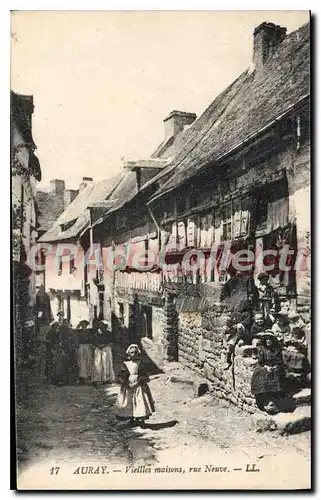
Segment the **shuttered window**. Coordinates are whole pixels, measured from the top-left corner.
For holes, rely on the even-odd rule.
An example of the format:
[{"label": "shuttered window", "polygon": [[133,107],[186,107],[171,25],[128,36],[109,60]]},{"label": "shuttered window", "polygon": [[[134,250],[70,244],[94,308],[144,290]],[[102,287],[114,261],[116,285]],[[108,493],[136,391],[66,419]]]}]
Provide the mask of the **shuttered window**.
[{"label": "shuttered window", "polygon": [[247,236],[249,232],[250,222],[250,205],[251,203],[249,198],[245,198],[240,200],[234,200],[231,202],[227,203],[221,207],[221,218],[222,228],[221,241],[228,241],[242,237]]},{"label": "shuttered window", "polygon": [[186,248],[186,231],[185,222],[183,221],[179,221],[177,224],[177,231],[178,237],[179,249],[182,250]]},{"label": "shuttered window", "polygon": [[221,240],[224,241],[228,241],[232,239],[232,202],[230,202],[222,206],[222,233]]},{"label": "shuttered window", "polygon": [[190,217],[188,218],[187,227],[187,246],[191,248],[195,248],[197,244],[196,238],[197,232],[197,230],[196,217]]}]

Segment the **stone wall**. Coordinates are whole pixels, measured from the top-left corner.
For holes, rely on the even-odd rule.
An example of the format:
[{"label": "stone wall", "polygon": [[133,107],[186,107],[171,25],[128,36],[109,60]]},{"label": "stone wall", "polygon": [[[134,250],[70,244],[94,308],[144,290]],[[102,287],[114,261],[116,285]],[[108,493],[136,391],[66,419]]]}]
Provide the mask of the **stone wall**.
[{"label": "stone wall", "polygon": [[[287,167],[287,175],[289,190],[289,215],[290,221],[296,225],[297,237],[297,245],[298,251],[302,256],[302,263],[296,271],[296,277],[298,306],[305,308],[310,307],[311,303],[310,261],[311,255],[311,219],[310,208],[311,204],[310,191],[310,141],[306,141],[297,152],[288,153]],[[308,312],[306,309],[301,312]]]},{"label": "stone wall", "polygon": [[188,313],[180,313],[179,318],[178,349],[178,360],[185,366],[191,369],[201,376],[209,380],[215,393],[219,398],[227,400],[252,413],[254,413],[255,401],[251,393],[250,385],[252,372],[256,362],[251,356],[252,349],[237,348],[234,360],[234,366],[226,371],[222,369],[225,363],[225,351],[223,343],[223,334],[227,317],[218,309],[213,308],[212,312]]},{"label": "stone wall", "polygon": [[163,339],[164,347],[164,356],[167,361],[178,361],[178,316],[175,305],[174,299],[174,295],[168,291],[166,291],[164,301],[164,318],[163,323],[164,335]]}]

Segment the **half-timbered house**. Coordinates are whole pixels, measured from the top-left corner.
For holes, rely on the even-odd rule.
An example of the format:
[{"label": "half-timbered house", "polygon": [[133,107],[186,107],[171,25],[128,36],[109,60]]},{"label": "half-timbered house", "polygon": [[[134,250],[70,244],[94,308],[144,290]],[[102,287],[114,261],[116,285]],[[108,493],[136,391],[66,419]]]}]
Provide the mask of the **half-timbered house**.
[{"label": "half-timbered house", "polygon": [[[264,264],[269,265],[270,282],[283,302],[291,309],[297,310],[306,324],[310,323],[310,276],[307,263],[310,247],[310,192],[309,77],[310,29],[308,24],[286,36],[286,29],[270,23],[263,23],[254,30],[253,60],[249,68],[218,96],[204,113],[184,134],[180,151],[164,171],[168,178],[157,177],[158,190],[148,203],[149,210],[161,228],[161,250],[166,249],[166,260],[172,263],[163,269],[164,287],[172,298],[164,312],[172,328],[173,351],[181,362],[222,385],[222,390],[233,385],[235,394],[250,394],[249,385],[244,389],[242,376],[232,379],[221,371],[222,335],[226,323],[220,303],[222,284],[227,278],[229,267],[221,266],[225,249],[230,259],[237,251],[244,250],[243,265],[256,277],[262,269],[263,250],[267,255]],[[279,265],[285,249],[289,250],[286,266]],[[253,262],[244,261],[250,250],[254,256]],[[240,374],[244,367],[242,363],[239,368]],[[175,312],[171,302],[175,303]]]}]

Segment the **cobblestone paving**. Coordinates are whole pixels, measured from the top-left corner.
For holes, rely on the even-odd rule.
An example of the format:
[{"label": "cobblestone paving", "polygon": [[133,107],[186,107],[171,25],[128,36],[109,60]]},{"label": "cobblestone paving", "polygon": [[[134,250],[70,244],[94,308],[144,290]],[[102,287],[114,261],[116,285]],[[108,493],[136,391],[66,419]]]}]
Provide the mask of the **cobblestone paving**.
[{"label": "cobblestone paving", "polygon": [[65,387],[41,386],[35,387],[29,399],[18,412],[19,427],[18,440],[18,452],[22,467],[31,461],[38,462],[50,459],[57,464],[80,460],[82,464],[94,460],[129,464],[131,459],[139,463],[154,461],[172,463],[184,457],[194,457],[193,460],[204,462],[206,456],[226,457],[233,454],[235,460],[252,463],[290,455],[294,457],[299,467],[307,467],[309,462],[310,432],[287,437],[272,433],[257,434],[253,429],[251,416],[206,395],[200,398],[193,398],[192,388],[188,385],[174,384],[170,383],[166,374],[153,376],[150,384],[156,403],[156,412],[149,421],[147,429],[131,429],[116,420],[114,414],[117,386],[111,386],[97,390],[90,386],[71,386]]}]

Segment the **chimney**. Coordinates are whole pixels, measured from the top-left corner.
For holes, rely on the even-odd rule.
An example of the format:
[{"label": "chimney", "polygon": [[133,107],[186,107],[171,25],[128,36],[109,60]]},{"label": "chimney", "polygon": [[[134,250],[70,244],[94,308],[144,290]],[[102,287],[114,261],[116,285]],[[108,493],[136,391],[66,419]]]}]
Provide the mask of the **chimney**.
[{"label": "chimney", "polygon": [[176,135],[180,132],[184,130],[185,126],[192,124],[196,120],[197,116],[195,113],[192,113],[174,110],[164,119],[165,131],[165,140]]},{"label": "chimney", "polygon": [[281,27],[272,23],[264,22],[255,28],[254,32],[253,55],[253,64],[256,69],[261,69],[264,65],[269,57],[273,54],[277,47],[285,38],[287,29],[285,27]]},{"label": "chimney", "polygon": [[57,194],[61,194],[64,192],[65,188],[65,181],[63,180],[55,179],[50,181],[50,192]]},{"label": "chimney", "polygon": [[64,193],[64,208],[65,208],[75,199],[78,194],[79,191],[78,190],[66,189]]},{"label": "chimney", "polygon": [[82,181],[79,186],[79,191],[83,190],[83,189],[88,186],[87,185],[93,182],[93,178],[91,177],[83,177]]}]

